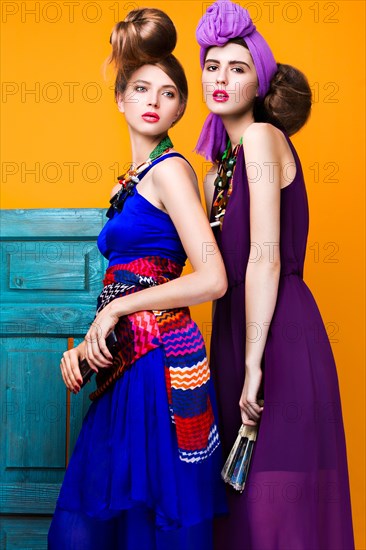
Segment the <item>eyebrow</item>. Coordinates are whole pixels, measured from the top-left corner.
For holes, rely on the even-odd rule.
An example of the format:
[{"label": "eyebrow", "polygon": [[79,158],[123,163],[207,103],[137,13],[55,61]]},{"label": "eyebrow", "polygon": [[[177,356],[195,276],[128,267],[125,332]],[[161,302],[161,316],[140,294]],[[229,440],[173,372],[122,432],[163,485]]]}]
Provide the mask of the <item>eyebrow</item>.
[{"label": "eyebrow", "polygon": [[[229,65],[234,65],[241,64],[246,66],[250,69],[251,68],[250,65],[245,62],[236,60],[234,60],[229,62]],[[219,64],[220,64],[220,62],[219,60],[211,59],[206,59],[205,64],[208,62],[213,62]]]},{"label": "eyebrow", "polygon": [[[132,84],[143,83],[141,84],[151,85],[151,82],[139,79],[137,80],[132,82]],[[173,84],[169,85],[164,85],[160,87],[165,88],[172,88],[176,90],[177,90],[176,86]]]}]

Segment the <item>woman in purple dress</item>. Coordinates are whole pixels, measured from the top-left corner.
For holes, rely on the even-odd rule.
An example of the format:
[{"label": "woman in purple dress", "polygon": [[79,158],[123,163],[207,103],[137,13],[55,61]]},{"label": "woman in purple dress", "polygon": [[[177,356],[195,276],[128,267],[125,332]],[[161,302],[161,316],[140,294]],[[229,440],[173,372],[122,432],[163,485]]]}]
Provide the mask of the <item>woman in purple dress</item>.
[{"label": "woman in purple dress", "polygon": [[[354,547],[345,441],[336,368],[327,334],[315,300],[303,279],[303,273],[309,221],[307,196],[300,160],[289,138],[306,123],[311,107],[311,91],[304,75],[292,67],[276,63],[268,45],[256,29],[247,11],[234,3],[220,0],[208,8],[200,21],[196,35],[201,48],[202,81],[205,100],[211,113],[205,123],[196,150],[215,164],[205,181],[205,195],[212,226],[226,266],[229,287],[224,297],[217,300],[213,323],[211,351],[211,366],[218,396],[221,434],[226,459],[242,423],[260,427],[245,490],[241,495],[228,485],[229,517],[217,519],[215,536],[216,550],[350,550]],[[264,408],[257,402],[263,391]]]}]

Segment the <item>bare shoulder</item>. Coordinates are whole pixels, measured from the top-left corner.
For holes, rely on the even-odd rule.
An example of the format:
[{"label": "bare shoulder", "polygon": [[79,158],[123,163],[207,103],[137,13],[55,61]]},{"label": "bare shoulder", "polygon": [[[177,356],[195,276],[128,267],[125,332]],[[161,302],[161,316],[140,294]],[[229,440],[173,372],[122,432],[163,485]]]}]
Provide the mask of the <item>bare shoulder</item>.
[{"label": "bare shoulder", "polygon": [[273,125],[269,123],[252,123],[244,132],[242,137],[243,145],[250,146],[256,146],[260,145],[263,147],[267,147],[271,148],[276,147],[280,147],[283,142],[284,137],[282,132],[277,128]]},{"label": "bare shoulder", "polygon": [[283,134],[280,130],[271,124],[263,122],[255,122],[246,129],[243,135],[243,152],[245,156],[246,163],[256,162],[260,164],[271,162],[277,162],[281,163],[289,147]]},{"label": "bare shoulder", "polygon": [[184,158],[178,157],[170,157],[161,162],[154,167],[152,177],[154,186],[158,188],[162,188],[166,185],[171,185],[174,181],[174,187],[178,188],[182,185],[187,185],[187,182],[191,182],[198,190],[198,181],[195,172],[191,166]]}]

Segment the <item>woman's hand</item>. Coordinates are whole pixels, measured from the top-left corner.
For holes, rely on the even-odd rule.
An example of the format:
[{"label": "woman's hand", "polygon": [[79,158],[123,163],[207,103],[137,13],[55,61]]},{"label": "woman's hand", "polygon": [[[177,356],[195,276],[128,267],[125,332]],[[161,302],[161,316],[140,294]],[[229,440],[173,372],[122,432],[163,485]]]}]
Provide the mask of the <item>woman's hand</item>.
[{"label": "woman's hand", "polygon": [[87,333],[84,340],[86,353],[86,358],[90,366],[96,370],[100,367],[105,368],[110,367],[113,362],[113,358],[106,345],[105,339],[115,326],[119,320],[119,316],[115,312],[113,308],[113,301],[100,311],[100,312],[94,320]]},{"label": "woman's hand", "polygon": [[79,363],[85,356],[85,340],[79,344],[79,345],[72,349],[65,351],[63,354],[60,365],[62,376],[65,384],[69,391],[76,393],[79,391],[82,383],[82,377],[80,373],[79,367]]},{"label": "woman's hand", "polygon": [[252,367],[246,369],[245,377],[245,381],[239,404],[241,411],[242,422],[244,425],[253,426],[257,425],[263,409],[257,402],[257,396],[260,386],[262,378],[262,371],[260,367]]}]

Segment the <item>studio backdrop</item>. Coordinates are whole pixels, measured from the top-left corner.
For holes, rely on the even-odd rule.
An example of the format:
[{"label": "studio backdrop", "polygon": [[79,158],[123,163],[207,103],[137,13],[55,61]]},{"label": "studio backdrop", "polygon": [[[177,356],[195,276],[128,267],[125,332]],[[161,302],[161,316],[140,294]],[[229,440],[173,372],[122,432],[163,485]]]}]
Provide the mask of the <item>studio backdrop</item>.
[{"label": "studio backdrop", "polygon": [[[210,165],[192,152],[207,112],[202,95],[198,45],[195,40],[196,24],[211,2],[192,0],[130,2],[109,0],[89,1],[1,1],[2,130],[1,139],[1,284],[1,342],[0,391],[1,415],[0,456],[0,546],[6,548],[46,548],[46,534],[64,472],[88,404],[88,388],[75,397],[67,395],[58,367],[62,352],[82,339],[94,315],[95,301],[106,265],[96,248],[96,238],[106,220],[104,213],[117,178],[129,165],[130,153],[126,128],[114,101],[112,71],[103,75],[102,64],[110,52],[109,38],[113,25],[134,8],[155,7],[166,11],[177,26],[178,44],[175,52],[185,68],[189,84],[189,101],[185,116],[170,133],[175,146],[194,165],[202,190],[202,180]],[[364,504],[365,471],[364,270],[364,102],[364,51],[365,3],[357,0],[317,1],[260,1],[241,1],[271,46],[277,61],[296,66],[307,75],[313,92],[313,108],[310,120],[292,139],[302,159],[310,208],[310,227],[304,277],[318,304],[329,335],[338,370],[347,442],[356,544],[359,550],[365,549]],[[211,306],[206,304],[191,309],[208,345],[211,331]],[[287,337],[295,337],[292,326]]]}]

